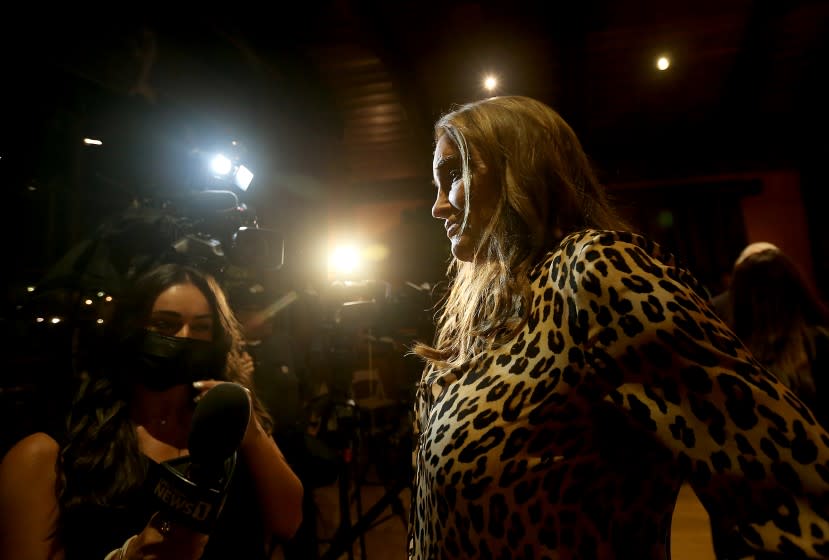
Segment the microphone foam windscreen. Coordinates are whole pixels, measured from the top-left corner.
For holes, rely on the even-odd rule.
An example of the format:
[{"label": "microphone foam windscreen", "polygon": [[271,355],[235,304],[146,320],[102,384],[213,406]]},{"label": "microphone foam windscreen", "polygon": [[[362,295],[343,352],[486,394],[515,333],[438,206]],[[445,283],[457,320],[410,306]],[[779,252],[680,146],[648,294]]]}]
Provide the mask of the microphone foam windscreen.
[{"label": "microphone foam windscreen", "polygon": [[206,392],[195,406],[188,441],[188,448],[193,463],[204,465],[214,465],[221,464],[237,450],[241,443],[246,430],[251,412],[250,402],[246,390],[236,383],[221,383]]}]

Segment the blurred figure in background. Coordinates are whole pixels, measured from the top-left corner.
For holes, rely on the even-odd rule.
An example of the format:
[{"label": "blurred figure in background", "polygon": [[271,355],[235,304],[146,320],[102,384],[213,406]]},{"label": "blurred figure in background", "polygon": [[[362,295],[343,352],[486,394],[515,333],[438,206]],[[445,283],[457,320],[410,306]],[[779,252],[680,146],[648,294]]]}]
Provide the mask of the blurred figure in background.
[{"label": "blurred figure in background", "polygon": [[829,428],[829,408],[826,401],[828,380],[823,378],[829,374],[829,307],[807,281],[800,269],[783,251],[769,243],[756,243],[748,246],[736,262],[729,291],[729,316],[734,330],[756,358],[788,387],[793,390],[816,415],[823,426]]},{"label": "blurred figure in background", "polygon": [[768,249],[779,250],[776,246],[768,242],[755,242],[744,247],[732,266],[728,271],[723,274],[723,289],[711,298],[711,304],[718,316],[724,320],[728,325],[733,327],[733,323],[731,299],[729,288],[733,279],[734,269],[738,263],[751,254]]},{"label": "blurred figure in background", "polygon": [[[799,267],[778,246],[762,241],[748,244],[741,252],[732,269],[730,287],[712,299],[712,305],[717,313],[734,331],[757,359],[761,363],[804,402],[824,428],[829,428],[829,412],[826,401],[827,382],[825,378],[829,364],[829,308],[807,281]],[[729,560],[739,557],[726,533],[713,523],[711,529],[715,555],[718,560]],[[757,560],[776,557],[758,553]]]},{"label": "blurred figure in background", "polygon": [[[280,305],[280,298],[264,288],[262,284],[254,282],[230,290],[230,304],[241,326],[244,340],[243,364],[246,373],[250,375],[257,393],[274,422],[273,434],[282,449],[289,457],[294,454],[290,451],[296,444],[296,434],[302,432],[303,413],[295,355],[292,339],[286,329],[275,327],[279,312],[285,308]],[[289,298],[284,298],[285,307],[291,303]]]},{"label": "blurred figure in background", "polygon": [[278,542],[286,560],[311,560],[318,556],[317,528],[316,522],[318,513],[313,491],[318,486],[329,483],[336,474],[332,452],[308,433],[307,402],[302,389],[302,379],[308,377],[308,369],[305,363],[306,352],[301,348],[292,311],[300,297],[295,291],[288,289],[277,291],[268,289],[261,283],[253,281],[244,283],[230,290],[230,302],[241,325],[244,338],[243,362],[245,371],[249,373],[258,396],[273,419],[273,436],[288,462],[299,477],[305,490],[303,501],[303,521],[295,535],[289,540]]}]

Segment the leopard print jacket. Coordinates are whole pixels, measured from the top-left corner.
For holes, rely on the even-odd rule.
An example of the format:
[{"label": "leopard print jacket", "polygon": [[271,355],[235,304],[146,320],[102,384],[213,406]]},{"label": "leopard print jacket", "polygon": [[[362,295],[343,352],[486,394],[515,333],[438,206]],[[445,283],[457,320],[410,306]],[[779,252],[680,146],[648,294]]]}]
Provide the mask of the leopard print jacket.
[{"label": "leopard print jacket", "polygon": [[655,244],[633,233],[587,230],[570,235],[529,272],[533,295],[526,326],[511,340],[446,371],[426,370],[419,385],[416,402],[415,472],[408,546],[410,559],[669,559],[670,523],[681,483],[689,482],[716,525],[752,550],[781,552],[788,558],[824,558],[829,556],[829,437],[802,402],[762,367],[709,308],[707,296],[691,275]]}]

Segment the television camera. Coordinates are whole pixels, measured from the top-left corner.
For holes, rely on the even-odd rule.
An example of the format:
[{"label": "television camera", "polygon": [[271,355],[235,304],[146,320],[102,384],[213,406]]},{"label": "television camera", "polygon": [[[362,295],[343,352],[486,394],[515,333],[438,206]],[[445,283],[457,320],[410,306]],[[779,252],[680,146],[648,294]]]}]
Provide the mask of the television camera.
[{"label": "television camera", "polygon": [[259,227],[255,214],[231,190],[203,190],[161,200],[147,199],[136,201],[123,213],[103,223],[93,235],[68,252],[45,276],[34,290],[36,294],[66,287],[96,292],[119,293],[126,281],[157,264],[170,261],[185,263],[211,273],[221,281],[228,277],[237,278],[283,267],[284,261],[284,240],[276,231]]},{"label": "television camera", "polygon": [[[181,262],[209,272],[223,285],[246,282],[268,271],[281,269],[284,263],[284,240],[278,232],[259,227],[254,211],[241,202],[234,192],[225,190],[189,191],[162,199],[148,198],[136,200],[123,212],[107,220],[90,236],[69,250],[42,278],[16,312],[15,322],[19,334],[49,349],[43,352],[28,347],[27,354],[59,354],[64,360],[67,345],[71,350],[73,374],[80,371],[111,316],[112,305],[133,278],[162,262]],[[50,368],[64,365],[52,363]]]}]

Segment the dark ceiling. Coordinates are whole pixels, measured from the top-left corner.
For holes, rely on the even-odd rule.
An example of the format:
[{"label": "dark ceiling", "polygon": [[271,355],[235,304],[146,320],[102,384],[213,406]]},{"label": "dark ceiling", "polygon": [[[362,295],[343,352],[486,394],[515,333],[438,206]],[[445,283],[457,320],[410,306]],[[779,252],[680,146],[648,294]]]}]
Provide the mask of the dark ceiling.
[{"label": "dark ceiling", "polygon": [[[501,84],[496,92],[534,96],[551,104],[574,126],[607,183],[731,172],[762,167],[812,165],[827,153],[829,33],[829,2],[786,0],[463,2],[334,0],[279,4],[252,12],[240,6],[213,18],[119,10],[119,15],[52,14],[51,23],[28,18],[7,22],[3,38],[4,80],[0,145],[0,177],[4,188],[31,211],[57,190],[68,205],[59,210],[86,209],[85,217],[55,222],[54,199],[46,231],[77,233],[86,218],[114,209],[146,185],[172,184],[182,179],[180,167],[192,148],[208,149],[234,138],[245,143],[262,209],[273,208],[288,200],[303,200],[324,208],[367,201],[430,199],[431,126],[436,117],[456,103],[489,95],[480,86],[484,72],[495,72]],[[94,152],[77,141],[82,136],[100,137],[105,144]],[[665,52],[673,63],[665,73],[655,70],[655,59]]]}]

